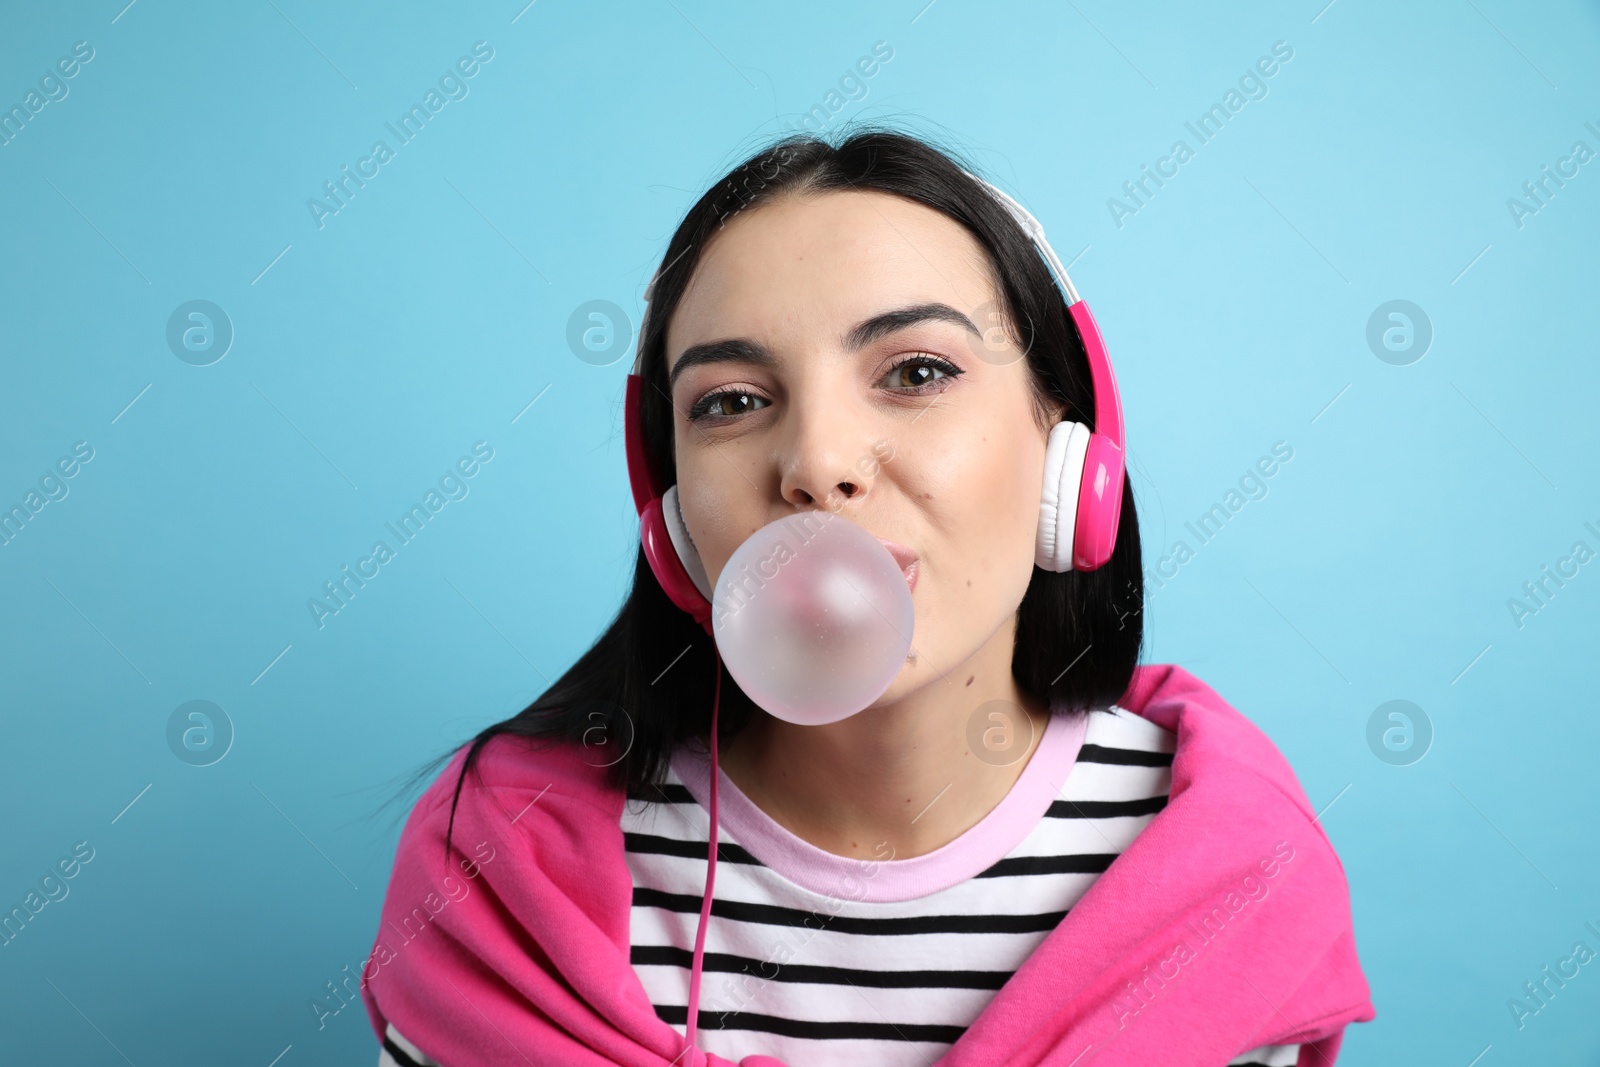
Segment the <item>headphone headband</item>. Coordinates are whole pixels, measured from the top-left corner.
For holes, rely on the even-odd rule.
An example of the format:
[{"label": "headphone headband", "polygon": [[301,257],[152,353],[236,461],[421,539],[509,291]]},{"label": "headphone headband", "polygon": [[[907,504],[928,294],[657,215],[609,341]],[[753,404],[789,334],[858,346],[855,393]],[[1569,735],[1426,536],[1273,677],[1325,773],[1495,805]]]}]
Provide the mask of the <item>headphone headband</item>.
[{"label": "headphone headband", "polygon": [[1028,234],[1043,255],[1065,292],[1069,306],[1081,300],[1064,267],[1045,237],[1043,226],[1024,206],[996,186],[971,172],[963,171],[966,175],[985,187],[1010,213]]},{"label": "headphone headband", "polygon": [[1095,412],[1095,432],[1108,438],[1121,449],[1125,449],[1124,427],[1119,393],[1102,338],[1091,313],[1075,289],[1065,268],[1046,238],[1043,226],[1025,207],[996,186],[964,169],[963,173],[985,187],[1022,227],[1044,259],[1066,297],[1069,314],[1078,330],[1086,351],[1091,374]]}]

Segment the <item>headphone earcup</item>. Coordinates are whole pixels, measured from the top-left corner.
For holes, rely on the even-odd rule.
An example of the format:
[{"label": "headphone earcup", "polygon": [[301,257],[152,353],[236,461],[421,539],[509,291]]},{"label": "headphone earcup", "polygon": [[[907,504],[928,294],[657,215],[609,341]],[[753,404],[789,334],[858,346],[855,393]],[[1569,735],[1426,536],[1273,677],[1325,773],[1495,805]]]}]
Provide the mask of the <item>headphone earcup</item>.
[{"label": "headphone earcup", "polygon": [[713,634],[712,605],[688,572],[673,542],[673,536],[662,510],[663,498],[650,499],[640,514],[640,529],[641,547],[647,563],[661,588],[671,602],[695,620],[709,634]]},{"label": "headphone earcup", "polygon": [[1125,455],[1115,441],[1103,434],[1095,433],[1091,435],[1083,465],[1072,550],[1074,570],[1093,571],[1110,560],[1117,538],[1125,476]]},{"label": "headphone earcup", "polygon": [[1052,428],[1047,444],[1042,494],[1036,544],[1035,564],[1042,569],[1057,572],[1073,570],[1073,559],[1082,475],[1092,433],[1083,423],[1063,420]]},{"label": "headphone earcup", "polygon": [[703,564],[684,523],[675,483],[662,497],[662,515],[672,544],[685,571],[703,598],[709,603],[712,598],[712,589]]}]

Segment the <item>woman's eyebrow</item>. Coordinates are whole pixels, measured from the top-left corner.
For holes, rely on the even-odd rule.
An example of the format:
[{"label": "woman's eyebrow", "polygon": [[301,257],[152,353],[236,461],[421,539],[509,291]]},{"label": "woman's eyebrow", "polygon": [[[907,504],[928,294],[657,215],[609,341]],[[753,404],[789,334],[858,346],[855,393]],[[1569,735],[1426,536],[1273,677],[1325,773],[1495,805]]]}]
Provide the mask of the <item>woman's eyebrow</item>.
[{"label": "woman's eyebrow", "polygon": [[[943,302],[929,302],[904,307],[875,315],[855,325],[845,334],[844,342],[846,349],[857,350],[896,331],[927,322],[942,321],[957,325],[981,339],[983,335],[965,314]],[[680,375],[693,366],[718,363],[733,363],[770,368],[776,366],[777,359],[765,345],[746,339],[725,339],[690,346],[683,352],[670,373],[669,388],[673,388]]]},{"label": "woman's eyebrow", "polygon": [[895,331],[928,322],[945,321],[961,327],[981,339],[983,335],[966,315],[943,302],[931,302],[904,307],[877,315],[860,322],[847,333],[845,340],[846,347],[853,350],[863,347]]}]

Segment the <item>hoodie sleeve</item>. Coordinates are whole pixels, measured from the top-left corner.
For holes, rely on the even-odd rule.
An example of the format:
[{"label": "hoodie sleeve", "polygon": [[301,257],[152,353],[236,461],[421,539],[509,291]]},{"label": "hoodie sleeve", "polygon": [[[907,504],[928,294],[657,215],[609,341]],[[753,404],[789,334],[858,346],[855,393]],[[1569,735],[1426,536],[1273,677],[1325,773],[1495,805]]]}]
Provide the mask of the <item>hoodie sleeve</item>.
[{"label": "hoodie sleeve", "polygon": [[[474,771],[463,784],[446,855],[451,800],[465,750],[455,757],[418,803],[401,835],[372,956],[363,970],[363,994],[377,1039],[406,1052],[389,1034],[391,1024],[409,1045],[447,1067],[527,1067],[526,1050],[537,1049],[540,1067],[732,1067],[698,1049],[683,1050],[683,1037],[657,1016],[629,960],[632,880],[627,868],[621,826],[622,792],[609,784],[606,768],[587,763],[580,745],[497,736],[483,747]],[[770,1057],[750,1057],[742,1067],[785,1067]]]}]

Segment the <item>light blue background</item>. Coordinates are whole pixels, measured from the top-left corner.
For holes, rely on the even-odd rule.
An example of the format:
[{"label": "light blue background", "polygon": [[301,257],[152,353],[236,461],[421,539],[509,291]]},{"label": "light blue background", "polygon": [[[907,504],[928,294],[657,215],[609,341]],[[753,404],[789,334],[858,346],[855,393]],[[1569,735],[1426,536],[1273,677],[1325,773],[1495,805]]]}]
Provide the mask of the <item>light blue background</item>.
[{"label": "light blue background", "polygon": [[[1591,162],[1520,228],[1506,202],[1580,140],[1600,152],[1600,16],[1594,4],[1333,2],[1210,5],[830,3],[765,7],[688,0],[344,6],[280,0],[224,5],[111,1],[0,12],[0,103],[9,109],[80,39],[95,55],[0,153],[0,504],[9,510],[80,439],[95,455],[0,554],[4,752],[0,905],[9,910],[81,839],[96,856],[0,955],[5,1060],[81,1064],[368,1064],[378,1053],[359,1003],[318,1025],[308,1001],[369,952],[404,807],[377,810],[406,771],[529,701],[593,641],[625,591],[637,543],[619,421],[627,359],[595,367],[568,348],[568,317],[587,300],[613,300],[631,315],[681,213],[723,171],[813,106],[881,39],[895,54],[827,126],[871,116],[948,134],[1038,215],[1097,315],[1118,370],[1150,563],[1279,439],[1295,456],[1148,601],[1149,660],[1186,665],[1266,730],[1294,765],[1344,862],[1378,1020],[1348,1031],[1343,1063],[1596,1063],[1600,963],[1591,963],[1519,1032],[1506,1002],[1600,923],[1595,699],[1600,563],[1590,563],[1519,628],[1506,603],[1579,540],[1600,551],[1595,328],[1600,161]],[[480,440],[495,458],[321,630],[305,604]],[[322,229],[305,206],[480,39],[495,58]],[[196,298],[221,305],[236,333],[226,358],[203,368],[176,359],[164,337],[173,309]],[[194,698],[225,708],[237,735],[222,761],[197,769],[168,750],[168,716]],[[1419,704],[1436,733],[1425,759],[1392,767],[1368,748],[1367,719],[1391,698]],[[1368,316],[1394,298],[1421,305],[1435,334],[1421,361],[1391,366],[1367,347]],[[1295,53],[1208,145],[1184,130],[1279,40]],[[1182,137],[1196,156],[1119,229],[1106,202]]]}]

